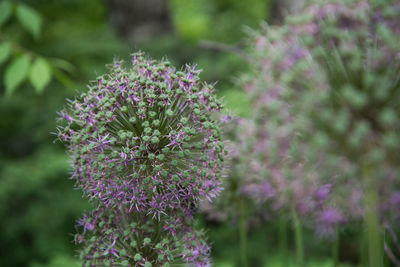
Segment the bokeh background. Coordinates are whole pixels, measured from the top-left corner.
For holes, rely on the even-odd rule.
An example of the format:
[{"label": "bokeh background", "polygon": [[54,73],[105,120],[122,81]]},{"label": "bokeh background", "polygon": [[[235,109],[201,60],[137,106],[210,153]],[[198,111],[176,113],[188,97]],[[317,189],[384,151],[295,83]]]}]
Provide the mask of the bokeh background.
[{"label": "bokeh background", "polygon": [[[201,78],[208,82],[217,82],[218,94],[223,97],[227,107],[240,116],[248,116],[250,109],[244,93],[235,82],[235,78],[249,66],[241,51],[246,47],[246,36],[263,21],[273,24],[279,24],[284,16],[301,7],[303,1],[289,0],[86,0],[55,0],[7,1],[1,0],[0,5],[0,234],[0,266],[25,266],[38,267],[79,266],[72,240],[75,222],[88,207],[87,200],[81,198],[81,192],[73,189],[73,181],[69,180],[69,164],[63,145],[55,141],[56,111],[61,110],[67,98],[72,98],[77,91],[85,90],[87,82],[107,70],[105,65],[111,62],[114,57],[127,58],[130,53],[140,49],[157,59],[167,56],[177,67],[188,63],[197,63],[202,70]],[[235,221],[220,223],[199,215],[200,223],[207,228],[215,266],[239,266],[239,256],[237,225]],[[250,266],[282,266],[278,255],[276,241],[280,222],[271,222],[249,228],[249,254]],[[306,242],[306,249],[314,251],[313,256],[308,258],[308,266],[333,266],[328,257],[330,248],[310,238],[311,242]],[[352,248],[352,236],[349,232],[344,254],[350,264],[358,248]],[[27,73],[31,67],[43,78],[38,80]]]}]

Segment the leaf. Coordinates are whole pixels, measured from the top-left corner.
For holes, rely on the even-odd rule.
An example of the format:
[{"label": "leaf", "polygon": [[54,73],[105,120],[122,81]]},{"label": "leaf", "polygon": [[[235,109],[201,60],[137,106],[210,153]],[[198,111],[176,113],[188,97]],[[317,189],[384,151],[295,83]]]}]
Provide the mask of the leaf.
[{"label": "leaf", "polygon": [[16,15],[20,23],[28,32],[32,34],[35,39],[39,38],[41,27],[41,17],[39,13],[33,9],[28,6],[22,4],[18,4],[16,12]]},{"label": "leaf", "polygon": [[6,42],[3,43],[0,43],[0,67],[2,63],[3,63],[7,60],[11,53],[11,47],[10,43]]},{"label": "leaf", "polygon": [[58,68],[67,72],[72,73],[75,71],[76,71],[76,67],[74,65],[67,61],[63,59],[57,58],[53,58],[48,60],[52,63],[52,65]]},{"label": "leaf", "polygon": [[4,24],[11,15],[12,11],[12,6],[10,2],[9,1],[5,1],[0,3],[0,27]]},{"label": "leaf", "polygon": [[51,68],[49,64],[46,60],[42,58],[39,58],[35,60],[30,69],[29,75],[29,79],[31,83],[35,88],[37,93],[41,93],[46,86],[47,86],[51,79],[52,74],[51,72]]},{"label": "leaf", "polygon": [[76,88],[76,85],[73,80],[72,80],[66,75],[63,72],[56,68],[53,68],[52,73],[55,78],[56,79],[60,82],[66,87],[69,89],[73,89]]},{"label": "leaf", "polygon": [[6,94],[8,96],[10,96],[14,91],[26,78],[29,70],[30,62],[30,57],[28,54],[24,54],[13,60],[6,70],[5,73],[4,84],[5,82]]}]

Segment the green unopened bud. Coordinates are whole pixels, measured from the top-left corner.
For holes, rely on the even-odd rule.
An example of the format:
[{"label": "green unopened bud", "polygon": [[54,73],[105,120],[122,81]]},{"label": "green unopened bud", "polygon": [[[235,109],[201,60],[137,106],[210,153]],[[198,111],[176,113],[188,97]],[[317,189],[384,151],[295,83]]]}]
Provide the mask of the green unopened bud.
[{"label": "green unopened bud", "polygon": [[134,259],[135,261],[139,261],[143,258],[142,257],[138,252],[137,254],[135,254]]},{"label": "green unopened bud", "polygon": [[155,126],[158,127],[160,125],[160,121],[159,120],[155,120],[151,123]]},{"label": "green unopened bud", "polygon": [[121,249],[119,252],[120,255],[122,256],[126,256],[127,254],[126,250],[125,249]]},{"label": "green unopened bud", "polygon": [[147,237],[146,238],[145,237],[143,241],[145,245],[149,245],[151,243],[151,239]]}]

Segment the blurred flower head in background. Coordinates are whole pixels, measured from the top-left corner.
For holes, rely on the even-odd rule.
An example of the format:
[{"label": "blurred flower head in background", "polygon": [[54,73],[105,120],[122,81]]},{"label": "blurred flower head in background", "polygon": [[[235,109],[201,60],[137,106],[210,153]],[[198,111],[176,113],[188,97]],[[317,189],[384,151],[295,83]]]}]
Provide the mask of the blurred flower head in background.
[{"label": "blurred flower head in background", "polygon": [[243,172],[233,170],[228,184],[235,183],[239,186],[227,186],[251,201],[258,212],[275,211],[279,214],[288,213],[293,206],[305,224],[315,228],[319,236],[332,236],[334,228],[352,219],[361,220],[364,215],[362,200],[366,184],[362,183],[360,164],[365,161],[379,167],[374,170],[373,177],[381,191],[390,194],[399,187],[397,179],[399,156],[395,151],[399,148],[399,109],[396,103],[400,102],[399,37],[400,23],[398,17],[400,6],[395,0],[386,3],[356,0],[352,1],[332,1],[316,2],[310,5],[301,13],[288,17],[284,26],[272,26],[264,25],[260,31],[254,31],[250,37],[249,60],[253,67],[241,80],[242,87],[248,94],[253,105],[253,127],[247,127],[247,135],[243,138],[243,130],[237,126],[238,137],[236,143],[239,164],[246,167]]}]

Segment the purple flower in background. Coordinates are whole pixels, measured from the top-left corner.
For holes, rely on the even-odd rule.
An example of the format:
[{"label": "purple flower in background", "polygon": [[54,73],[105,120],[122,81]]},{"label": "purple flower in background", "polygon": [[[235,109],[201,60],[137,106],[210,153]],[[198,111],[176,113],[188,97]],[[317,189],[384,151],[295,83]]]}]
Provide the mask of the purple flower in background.
[{"label": "purple flower in background", "polygon": [[319,236],[323,238],[333,239],[335,236],[336,227],[346,222],[346,218],[344,216],[337,208],[331,207],[326,207],[325,209],[317,213],[316,218],[316,231]]},{"label": "purple flower in background", "polygon": [[315,193],[315,197],[318,202],[322,202],[328,199],[328,198],[330,194],[332,189],[332,185],[330,184],[325,184],[320,187],[319,187]]},{"label": "purple flower in background", "polygon": [[397,191],[393,192],[390,198],[390,201],[393,206],[397,206],[400,207],[400,191]]},{"label": "purple flower in background", "polygon": [[[398,74],[380,76],[389,69],[398,69],[399,40],[399,18],[400,4],[390,0],[387,5],[376,4],[372,1],[354,0],[345,2],[332,0],[325,3],[311,3],[301,16],[289,16],[284,27],[268,26],[252,36],[253,42],[249,55],[253,69],[241,79],[243,89],[249,94],[253,109],[254,130],[238,142],[241,166],[246,166],[239,190],[256,203],[259,210],[267,208],[255,192],[261,192],[264,179],[273,189],[274,197],[268,200],[280,204],[280,212],[290,211],[293,206],[306,225],[324,225],[323,229],[330,229],[339,223],[329,223],[329,218],[347,218],[339,221],[344,222],[351,219],[363,219],[365,210],[362,206],[364,189],[360,175],[362,167],[358,159],[375,162],[377,181],[376,189],[382,190],[381,201],[388,199],[384,194],[389,194],[398,187],[398,179],[387,179],[392,173],[398,172],[397,152],[399,148],[398,130],[392,127],[399,124],[398,110],[388,92],[393,92],[395,100],[399,101],[398,86],[391,87],[398,78]],[[367,110],[375,110],[381,115],[369,116]],[[374,79],[388,85],[384,90]],[[363,77],[374,77],[368,84]],[[393,201],[386,201],[393,211]],[[372,42],[380,49],[371,47]],[[387,104],[387,109],[381,108]]]}]

